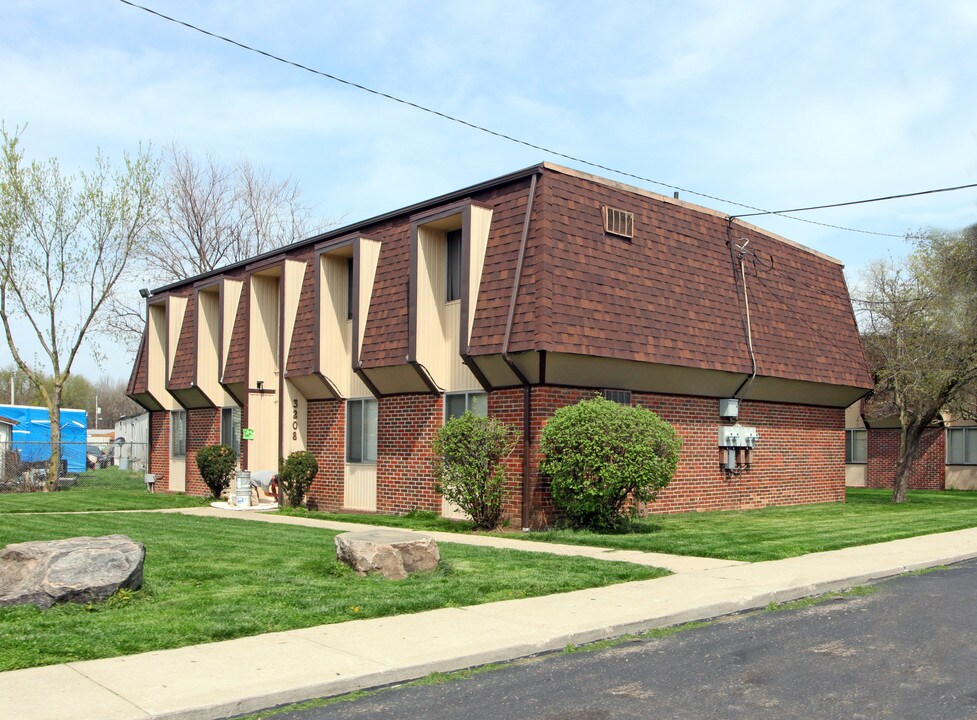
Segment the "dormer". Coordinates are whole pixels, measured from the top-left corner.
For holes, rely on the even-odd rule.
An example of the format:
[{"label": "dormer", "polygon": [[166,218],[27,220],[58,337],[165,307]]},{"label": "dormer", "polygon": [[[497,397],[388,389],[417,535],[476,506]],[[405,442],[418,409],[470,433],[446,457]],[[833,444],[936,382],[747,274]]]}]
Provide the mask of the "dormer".
[{"label": "dormer", "polygon": [[492,216],[492,208],[467,200],[436,212],[413,217],[411,224],[411,243],[408,363],[413,366],[430,391],[437,393],[480,388],[479,384],[462,359],[467,355]]}]

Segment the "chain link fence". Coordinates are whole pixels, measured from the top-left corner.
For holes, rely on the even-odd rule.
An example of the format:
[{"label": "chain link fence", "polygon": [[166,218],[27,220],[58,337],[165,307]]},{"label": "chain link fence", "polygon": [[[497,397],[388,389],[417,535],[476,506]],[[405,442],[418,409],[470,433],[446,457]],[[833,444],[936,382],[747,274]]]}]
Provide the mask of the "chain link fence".
[{"label": "chain link fence", "polygon": [[[60,443],[61,459],[57,482],[58,489],[80,487],[91,489],[145,489],[142,476],[148,469],[149,444],[127,442],[102,445],[87,443]],[[16,441],[0,443],[0,493],[43,491],[47,487],[52,447],[50,443]]]}]

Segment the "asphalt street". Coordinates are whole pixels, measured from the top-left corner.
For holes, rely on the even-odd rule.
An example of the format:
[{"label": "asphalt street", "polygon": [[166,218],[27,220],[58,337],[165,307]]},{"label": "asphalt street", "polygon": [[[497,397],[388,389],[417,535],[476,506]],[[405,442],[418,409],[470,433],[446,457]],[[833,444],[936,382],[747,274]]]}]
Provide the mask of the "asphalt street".
[{"label": "asphalt street", "polygon": [[277,715],[276,720],[423,718],[427,720],[600,720],[622,718],[778,718],[886,718],[939,720],[977,717],[977,560],[944,569],[893,579],[877,585],[871,594],[850,596],[800,608],[733,616],[664,638],[629,642],[601,650],[549,655],[516,662],[501,669],[427,686],[389,688],[357,700]]}]

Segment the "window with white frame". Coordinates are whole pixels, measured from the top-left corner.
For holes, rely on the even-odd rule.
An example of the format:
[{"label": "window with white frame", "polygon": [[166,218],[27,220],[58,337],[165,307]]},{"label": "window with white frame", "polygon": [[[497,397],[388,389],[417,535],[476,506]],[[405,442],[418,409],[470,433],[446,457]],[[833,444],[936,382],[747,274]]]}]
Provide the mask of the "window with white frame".
[{"label": "window with white frame", "polygon": [[241,425],[241,420],[242,416],[240,407],[234,406],[221,408],[221,444],[231,447],[234,451],[237,457],[240,457]]},{"label": "window with white frame", "polygon": [[977,427],[951,427],[946,429],[946,463],[953,465],[977,465]]},{"label": "window with white frame", "polygon": [[846,464],[863,464],[867,462],[867,431],[864,429],[846,429],[846,451],[845,460]]},{"label": "window with white frame", "polygon": [[471,411],[475,415],[483,417],[487,417],[488,413],[487,406],[487,395],[485,392],[474,391],[470,392],[449,393],[445,395],[445,420],[460,417],[467,411]]},{"label": "window with white frame", "polygon": [[377,458],[378,410],[377,400],[372,398],[348,400],[346,406],[346,461],[350,463],[375,463]]},{"label": "window with white frame", "polygon": [[171,435],[171,455],[174,457],[185,457],[186,453],[186,411],[171,411],[171,425],[170,429]]}]

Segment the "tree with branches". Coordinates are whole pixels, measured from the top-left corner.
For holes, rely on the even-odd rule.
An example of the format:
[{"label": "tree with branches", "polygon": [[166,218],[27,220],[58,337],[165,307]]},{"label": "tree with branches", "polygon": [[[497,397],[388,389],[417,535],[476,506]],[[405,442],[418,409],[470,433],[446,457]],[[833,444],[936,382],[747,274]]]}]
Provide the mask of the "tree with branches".
[{"label": "tree with branches", "polygon": [[[270,172],[245,161],[232,165],[225,164],[208,155],[201,160],[179,145],[173,144],[164,151],[164,175],[160,221],[137,247],[138,275],[157,286],[184,279],[279,248],[303,237],[309,223],[309,210],[302,205],[300,189],[296,181],[275,179]],[[138,343],[144,327],[144,311],[132,292],[129,298],[116,305],[112,323],[117,335],[131,347]]]},{"label": "tree with branches", "polygon": [[[56,489],[60,463],[60,414],[64,391],[79,349],[90,333],[100,329],[110,300],[140,244],[151,236],[157,216],[158,164],[148,151],[140,151],[135,157],[125,156],[122,167],[114,167],[99,153],[93,170],[75,177],[64,175],[57,160],[26,162],[20,146],[20,130],[10,133],[0,126],[0,317],[13,360],[35,389],[50,413],[52,449],[47,480],[48,489]],[[47,369],[28,361],[28,343],[37,343],[46,359]]]},{"label": "tree with branches", "polygon": [[892,502],[900,503],[906,500],[910,467],[918,457],[922,435],[942,413],[965,414],[977,391],[977,263],[977,229],[977,225],[956,232],[930,231],[914,237],[914,250],[903,267],[888,261],[880,261],[869,267],[863,279],[865,297],[857,302],[866,352],[875,369],[876,395],[889,398],[900,419],[900,448],[894,483]]}]

